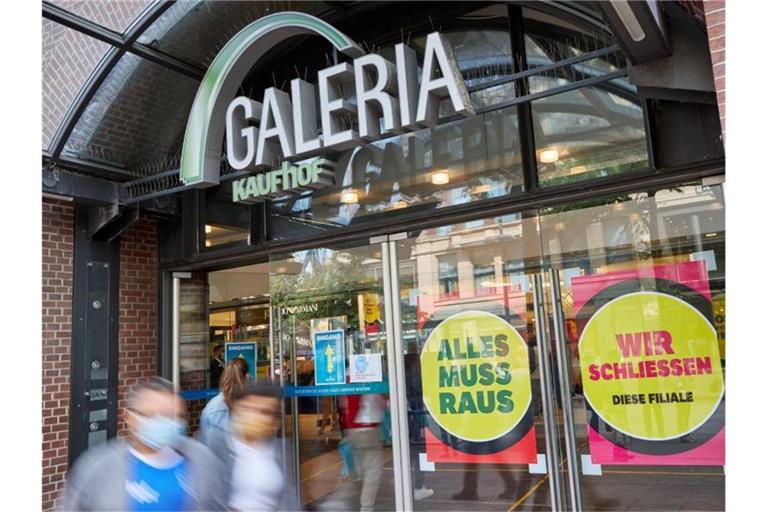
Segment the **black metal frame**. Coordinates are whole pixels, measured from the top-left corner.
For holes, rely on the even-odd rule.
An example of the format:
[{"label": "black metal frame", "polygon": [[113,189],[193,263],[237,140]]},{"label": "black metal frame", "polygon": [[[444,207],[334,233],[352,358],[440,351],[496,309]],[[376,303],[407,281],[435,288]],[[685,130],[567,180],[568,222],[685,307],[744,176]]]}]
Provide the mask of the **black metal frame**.
[{"label": "black metal frame", "polygon": [[[188,75],[189,65],[155,51],[148,52],[149,48],[136,42],[143,32],[175,2],[159,1],[147,8],[128,28],[124,34],[118,34],[90,21],[78,16],[47,2],[43,2],[42,13],[44,17],[85,34],[113,45],[102,58],[93,71],[67,111],[50,143],[50,160],[54,163],[66,166],[60,157],[65,145],[81,116],[112,69],[126,52],[134,53],[163,66]],[[127,172],[106,165],[101,171],[107,170],[109,174],[115,174],[124,179],[130,176]],[[82,169],[79,165],[72,165],[73,159],[69,158],[70,165]],[[200,74],[197,80],[204,75]]]},{"label": "black metal frame", "polygon": [[[160,262],[160,267],[165,270],[218,270],[257,263],[271,254],[290,252],[405,231],[431,228],[494,216],[500,216],[548,206],[582,201],[595,198],[674,186],[684,183],[699,182],[702,178],[723,175],[725,171],[725,160],[721,159],[713,162],[662,169],[648,169],[586,181],[539,188],[526,193],[442,208],[437,213],[432,210],[414,213],[404,212],[396,218],[381,219],[362,225],[339,229],[311,239],[299,239],[270,241],[258,246],[240,247],[187,255],[179,259]],[[186,225],[184,231],[197,231],[196,226]]]},{"label": "black metal frame", "polygon": [[80,205],[76,208],[75,221],[75,235],[73,273],[72,334],[70,371],[68,464],[72,464],[75,460],[87,447],[88,427],[89,423],[85,416],[90,398],[86,387],[91,368],[86,359],[88,339],[87,326],[87,313],[92,304],[88,304],[89,294],[87,275],[89,266],[98,263],[109,265],[109,291],[108,295],[110,324],[108,329],[107,386],[107,437],[112,438],[117,436],[118,382],[119,288],[120,260],[119,251],[119,241],[105,242],[97,242],[90,239],[88,235],[89,212],[87,205]]}]

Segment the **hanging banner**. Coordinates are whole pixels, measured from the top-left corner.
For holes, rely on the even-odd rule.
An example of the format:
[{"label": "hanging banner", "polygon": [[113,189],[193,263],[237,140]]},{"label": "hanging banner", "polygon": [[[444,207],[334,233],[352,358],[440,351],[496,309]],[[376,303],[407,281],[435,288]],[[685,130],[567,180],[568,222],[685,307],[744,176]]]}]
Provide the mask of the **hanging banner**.
[{"label": "hanging banner", "polygon": [[247,363],[249,368],[249,373],[252,381],[256,381],[257,360],[256,343],[254,342],[231,342],[225,344],[225,364],[236,358],[244,359]]},{"label": "hanging banner", "polygon": [[519,463],[536,463],[536,453],[528,347],[515,328],[500,317],[483,311],[467,311],[450,316],[435,326],[428,338],[420,355],[423,400],[429,415],[425,431],[427,458],[430,462]]},{"label": "hanging banner", "polygon": [[589,414],[589,438],[592,463],[599,464],[724,465],[724,383],[717,332],[714,325],[706,267],[703,262],[697,261],[633,270],[572,278],[577,324],[581,331],[578,344],[583,388]]},{"label": "hanging banner", "polygon": [[344,330],[334,330],[330,331],[319,331],[313,333],[315,370],[315,385],[322,385],[345,384],[345,365],[344,334]]}]

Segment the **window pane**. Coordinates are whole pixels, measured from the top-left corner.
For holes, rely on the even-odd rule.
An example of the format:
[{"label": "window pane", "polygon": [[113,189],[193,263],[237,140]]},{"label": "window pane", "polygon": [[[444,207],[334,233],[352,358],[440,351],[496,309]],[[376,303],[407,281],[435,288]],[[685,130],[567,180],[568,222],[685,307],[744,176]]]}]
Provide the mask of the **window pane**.
[{"label": "window pane", "polygon": [[201,216],[204,222],[205,242],[205,247],[210,248],[214,247],[219,248],[241,245],[247,245],[250,233],[250,205],[242,203],[232,203],[232,188],[227,183],[221,186],[210,188],[205,191],[205,202]]},{"label": "window pane", "polygon": [[78,122],[65,147],[64,153],[85,159],[99,161],[126,168],[138,176],[155,173],[173,168],[173,164],[169,160],[177,156],[180,150],[189,110],[198,86],[196,81],[131,54],[126,54],[120,60],[99,89]]},{"label": "window pane", "polygon": [[102,0],[50,0],[51,3],[67,11],[119,33],[123,32],[140,13],[150,4],[152,0],[122,0],[118,1]]},{"label": "window pane", "polygon": [[579,89],[532,102],[539,180],[543,186],[567,183],[648,168],[648,156],[642,107],[635,93],[621,82],[611,81],[597,86]]},{"label": "window pane", "polygon": [[342,156],[336,169],[335,185],[309,193],[268,203],[270,214],[270,232],[277,238],[305,236],[378,218],[407,210],[427,210],[503,196],[521,188],[522,176],[516,109],[514,107],[387,139],[350,150],[349,158]]},{"label": "window pane", "polygon": [[44,18],[42,18],[42,96],[43,103],[42,114],[42,148],[48,148],[52,137],[74,99],[99,61],[110,47],[105,43],[89,37]]}]

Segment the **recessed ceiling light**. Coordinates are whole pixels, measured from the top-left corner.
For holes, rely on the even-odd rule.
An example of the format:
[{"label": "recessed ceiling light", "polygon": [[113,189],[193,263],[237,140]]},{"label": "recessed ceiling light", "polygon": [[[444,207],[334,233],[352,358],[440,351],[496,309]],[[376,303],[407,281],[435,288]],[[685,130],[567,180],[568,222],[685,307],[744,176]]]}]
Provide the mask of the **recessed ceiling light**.
[{"label": "recessed ceiling light", "polygon": [[431,177],[432,184],[437,185],[444,185],[449,183],[450,179],[448,172],[444,171],[439,171],[432,174]]},{"label": "recessed ceiling light", "polygon": [[357,204],[359,200],[357,191],[353,190],[348,190],[341,193],[340,198],[341,203],[346,204]]},{"label": "recessed ceiling light", "polygon": [[213,227],[209,225],[205,225],[205,233],[208,234],[212,233],[213,229]]},{"label": "recessed ceiling light", "polygon": [[543,163],[550,163],[558,161],[560,156],[558,150],[555,148],[542,149],[538,154],[539,161]]}]

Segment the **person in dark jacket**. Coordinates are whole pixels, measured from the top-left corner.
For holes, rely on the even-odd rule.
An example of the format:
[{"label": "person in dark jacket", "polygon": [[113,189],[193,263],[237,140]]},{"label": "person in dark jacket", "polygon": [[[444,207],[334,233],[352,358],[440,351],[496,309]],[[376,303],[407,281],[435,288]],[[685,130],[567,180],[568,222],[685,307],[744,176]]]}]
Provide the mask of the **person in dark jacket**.
[{"label": "person in dark jacket", "polygon": [[224,354],[224,345],[218,343],[213,350],[213,357],[210,362],[210,388],[219,388],[221,378],[225,369]]},{"label": "person in dark jacket", "polygon": [[112,441],[95,446],[79,457],[69,473],[60,509],[67,511],[117,511],[135,510],[145,511],[226,510],[228,482],[221,478],[211,478],[210,475],[222,475],[225,467],[204,445],[186,436],[186,411],[184,402],[175,392],[171,383],[163,379],[157,378],[137,384],[128,396],[126,420],[129,438]]}]

